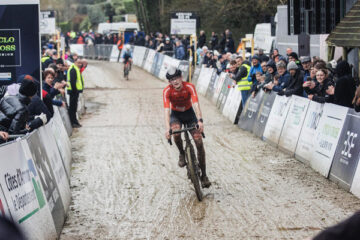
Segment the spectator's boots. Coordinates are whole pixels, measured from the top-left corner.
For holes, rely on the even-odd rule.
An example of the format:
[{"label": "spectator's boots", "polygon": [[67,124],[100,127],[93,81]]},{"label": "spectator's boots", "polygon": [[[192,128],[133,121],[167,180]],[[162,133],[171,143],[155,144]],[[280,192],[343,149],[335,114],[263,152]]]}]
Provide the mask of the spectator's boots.
[{"label": "spectator's boots", "polygon": [[211,183],[206,175],[204,176],[202,176],[201,179],[202,188],[209,188],[211,185]]},{"label": "spectator's boots", "polygon": [[179,159],[178,163],[179,167],[184,168],[182,167],[186,166],[185,155],[185,153],[179,155]]}]

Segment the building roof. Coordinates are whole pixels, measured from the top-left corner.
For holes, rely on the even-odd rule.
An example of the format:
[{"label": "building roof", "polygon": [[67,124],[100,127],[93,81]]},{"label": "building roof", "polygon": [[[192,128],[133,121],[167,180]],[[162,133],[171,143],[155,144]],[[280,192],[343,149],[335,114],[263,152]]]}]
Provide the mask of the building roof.
[{"label": "building roof", "polygon": [[326,41],[329,45],[333,45],[341,47],[360,47],[360,0],[358,0],[352,7],[343,19],[339,22],[335,28],[328,37]]}]

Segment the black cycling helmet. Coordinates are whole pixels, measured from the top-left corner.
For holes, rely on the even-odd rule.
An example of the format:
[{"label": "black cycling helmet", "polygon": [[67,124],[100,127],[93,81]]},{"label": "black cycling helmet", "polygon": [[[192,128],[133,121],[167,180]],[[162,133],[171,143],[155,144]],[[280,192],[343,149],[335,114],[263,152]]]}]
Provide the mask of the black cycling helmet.
[{"label": "black cycling helmet", "polygon": [[182,76],[182,74],[181,70],[172,67],[172,68],[169,69],[166,74],[166,77],[169,81],[174,79],[175,78]]}]

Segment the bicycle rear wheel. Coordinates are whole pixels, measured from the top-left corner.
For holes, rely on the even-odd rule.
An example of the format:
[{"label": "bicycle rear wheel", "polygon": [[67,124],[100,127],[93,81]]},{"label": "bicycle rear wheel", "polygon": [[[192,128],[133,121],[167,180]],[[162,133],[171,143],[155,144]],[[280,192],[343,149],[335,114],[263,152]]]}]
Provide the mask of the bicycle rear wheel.
[{"label": "bicycle rear wheel", "polygon": [[187,159],[187,167],[189,172],[190,178],[194,186],[195,192],[199,201],[202,201],[203,196],[202,194],[198,172],[198,166],[194,163],[196,162],[196,158],[193,147],[191,144],[190,147],[188,147],[187,146],[185,155]]}]

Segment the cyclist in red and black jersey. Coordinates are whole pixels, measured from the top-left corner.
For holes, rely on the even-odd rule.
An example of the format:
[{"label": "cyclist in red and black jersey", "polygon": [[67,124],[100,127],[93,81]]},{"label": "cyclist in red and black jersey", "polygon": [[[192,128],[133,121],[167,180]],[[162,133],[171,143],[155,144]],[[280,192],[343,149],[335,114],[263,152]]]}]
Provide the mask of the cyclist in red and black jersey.
[{"label": "cyclist in red and black jersey", "polygon": [[[198,158],[202,174],[201,178],[202,186],[207,188],[210,187],[211,183],[208,178],[206,172],[205,152],[201,134],[204,129],[202,115],[196,90],[194,85],[190,83],[182,81],[182,72],[178,69],[170,68],[165,77],[169,80],[169,84],[163,91],[163,99],[165,111],[165,121],[166,131],[165,135],[167,139],[170,139],[170,129],[175,130],[180,130],[183,124],[191,125],[194,124],[198,124],[199,128],[190,132],[196,145]],[[180,134],[174,134],[174,141],[178,148],[180,153],[178,165],[183,168],[186,165],[183,144]]]}]

